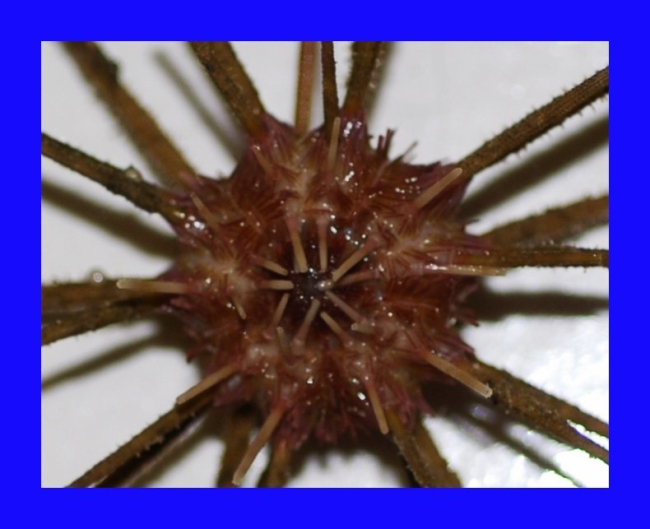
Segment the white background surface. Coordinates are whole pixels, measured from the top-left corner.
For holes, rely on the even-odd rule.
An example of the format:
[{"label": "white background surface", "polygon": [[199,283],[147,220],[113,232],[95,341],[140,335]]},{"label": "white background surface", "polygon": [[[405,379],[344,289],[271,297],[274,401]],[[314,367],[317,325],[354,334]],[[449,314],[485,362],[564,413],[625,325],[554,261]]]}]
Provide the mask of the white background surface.
[{"label": "white background surface", "polygon": [[[375,135],[396,127],[393,155],[398,155],[416,140],[415,162],[425,163],[439,159],[458,160],[491,136],[608,63],[607,43],[409,43],[396,44],[370,126]],[[114,327],[44,348],[42,355],[42,486],[64,486],[171,407],[175,397],[197,381],[197,369],[186,364],[178,345],[146,342],[158,331],[155,323]],[[170,259],[137,246],[156,247],[156,239],[138,226],[145,222],[165,233],[165,225],[83,178],[44,160],[41,168],[47,197],[42,206],[42,281],[86,280],[91,270],[100,270],[108,276],[153,276],[164,270]],[[608,420],[608,315],[605,309],[589,315],[559,315],[546,307],[544,315],[512,314],[463,332],[482,360],[508,369],[537,386],[577,404],[601,418]],[[442,451],[467,487],[607,486],[608,472],[606,465],[528,431],[524,426],[506,424],[505,433],[549,460],[575,481],[540,467],[470,419],[493,416],[476,400],[462,400],[466,415],[455,413],[456,405],[427,422]],[[539,182],[482,215],[472,229],[477,234],[499,223],[608,190],[607,101],[601,101],[518,155],[477,177],[472,193],[517,165],[526,164],[517,178],[540,177]],[[122,67],[123,79],[204,175],[228,174],[235,162],[204,127],[156,58],[160,53],[177,67],[222,124],[229,120],[184,46],[174,43],[111,43],[105,49]],[[120,167],[135,166],[150,178],[146,167],[125,136],[84,83],[59,46],[46,43],[42,46],[42,130]],[[327,450],[309,455],[292,486],[398,486],[402,477],[394,462],[365,451],[363,441],[356,450]],[[293,44],[249,43],[235,47],[256,84],[266,108],[283,120],[292,120],[297,49]],[[607,298],[608,272],[601,270],[521,270],[488,283],[493,290],[507,292],[554,292]],[[215,436],[205,435],[153,480],[154,486],[210,486],[213,482],[221,446]],[[71,190],[93,210],[90,217],[115,226],[115,234],[88,222],[88,215],[68,213],[78,199],[52,200],[52,186]],[[608,230],[599,229],[578,240],[581,246],[608,248]],[[349,63],[344,45],[337,54],[339,75],[344,79]],[[264,465],[264,456],[257,458],[246,484],[252,484]],[[580,151],[581,144],[589,146],[577,157],[565,151]]]}]

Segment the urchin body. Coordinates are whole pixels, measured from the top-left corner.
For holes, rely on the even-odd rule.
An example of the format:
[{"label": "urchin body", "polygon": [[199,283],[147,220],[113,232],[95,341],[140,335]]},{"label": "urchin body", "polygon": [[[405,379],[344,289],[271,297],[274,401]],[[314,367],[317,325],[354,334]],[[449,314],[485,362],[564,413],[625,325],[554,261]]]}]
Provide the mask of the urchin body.
[{"label": "urchin body", "polygon": [[182,249],[174,267],[155,282],[122,281],[122,288],[173,293],[166,310],[178,316],[196,343],[191,356],[207,355],[208,375],[222,372],[229,381],[217,391],[217,405],[255,401],[266,415],[282,416],[273,438],[296,451],[310,436],[331,444],[360,430],[388,430],[384,410],[398,414],[407,425],[428,408],[420,394],[420,383],[440,375],[445,367],[455,374],[455,364],[471,361],[471,349],[460,340],[455,325],[466,320],[463,302],[476,283],[472,276],[493,271],[456,263],[462,255],[482,253],[490,246],[479,238],[468,236],[455,216],[466,185],[459,170],[438,163],[422,167],[389,157],[390,135],[380,136],[372,147],[363,117],[347,118],[337,118],[329,134],[322,128],[302,137],[292,128],[268,118],[263,141],[250,144],[231,177],[222,181],[188,176],[190,190],[171,199],[183,219],[176,225]]},{"label": "urchin body", "polygon": [[[489,130],[483,131],[483,137],[488,134],[490,129],[495,131],[498,130],[502,127],[503,123],[499,122],[496,122],[492,127],[488,127]],[[472,345],[474,345],[483,352],[483,349],[486,349],[481,347],[481,344],[479,339],[474,339],[470,340],[468,337],[468,341],[471,341]],[[418,155],[419,153],[421,160],[424,156],[424,150],[425,150],[423,145],[421,141],[419,149],[418,150]],[[400,136],[404,138],[405,125],[400,126],[400,132],[397,137],[399,140]],[[323,331],[327,332],[331,335],[332,335],[331,331],[322,324],[322,319],[320,323],[319,321],[319,326],[321,327]],[[539,204],[535,203],[534,209],[540,211],[538,210],[544,209],[544,205]],[[310,260],[312,264],[310,265],[314,267],[314,263],[317,263],[317,259],[313,259],[314,255]],[[345,251],[341,251],[341,259],[345,259],[343,258],[348,255]],[[127,273],[131,274],[133,273],[132,269],[129,270],[124,272]],[[572,83],[574,81],[570,80],[572,81],[566,81],[565,84],[567,85]],[[513,118],[516,117],[522,113],[522,112],[517,111],[517,116],[513,116]],[[555,276],[560,275],[558,274],[560,273],[556,272],[552,274]],[[526,212],[530,212],[530,207],[527,207]],[[184,383],[181,383],[180,386],[185,386],[188,384]],[[173,389],[172,392],[174,392],[178,393],[177,389]],[[550,200],[548,204],[553,204],[556,202],[552,202]],[[110,270],[105,270],[113,274],[112,270],[108,269]],[[485,354],[490,354],[490,351],[485,351]],[[102,264],[101,268],[105,269],[107,268],[103,265]],[[89,269],[87,268],[89,267],[81,267],[85,270]],[[390,90],[387,89],[386,92],[390,94]],[[475,144],[475,143],[477,143],[472,140],[468,140]],[[528,106],[532,106],[536,103],[532,103]],[[373,126],[373,130],[377,130],[377,128]],[[336,263],[332,263],[332,267],[334,267]],[[374,420],[374,417],[371,416],[369,420],[371,419]],[[336,338],[329,338],[332,340],[336,340]],[[71,137],[72,133],[71,133],[67,136]],[[396,149],[398,153],[399,151],[399,147]],[[582,189],[582,194],[584,194],[584,189]],[[269,295],[275,295],[278,293],[274,294],[272,293]],[[114,441],[112,445],[110,442],[111,446],[114,446]],[[485,106],[489,106],[488,102]],[[503,325],[507,325],[507,321],[506,324],[501,324]],[[565,390],[561,390],[559,392],[563,391]],[[543,99],[539,101],[543,101]],[[514,215],[512,216],[516,216],[518,215]],[[595,272],[596,274],[599,272]],[[272,308],[274,307],[270,307],[270,309]],[[575,398],[572,400],[576,400]],[[510,343],[509,346],[510,348]],[[191,377],[191,372],[190,375]],[[557,390],[556,393],[558,392]]]}]

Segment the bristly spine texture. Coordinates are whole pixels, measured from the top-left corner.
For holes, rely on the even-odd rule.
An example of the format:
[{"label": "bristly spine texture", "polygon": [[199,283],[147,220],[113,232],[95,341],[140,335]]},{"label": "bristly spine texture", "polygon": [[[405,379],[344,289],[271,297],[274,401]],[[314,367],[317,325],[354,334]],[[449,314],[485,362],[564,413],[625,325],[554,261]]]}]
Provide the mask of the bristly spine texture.
[{"label": "bristly spine texture", "polygon": [[[267,115],[262,142],[253,140],[230,178],[222,181],[187,176],[190,191],[172,198],[181,218],[175,227],[183,248],[175,266],[152,283],[122,283],[122,288],[157,289],[175,294],[166,309],[178,316],[197,343],[192,355],[210,355],[208,375],[232,367],[229,383],[222,384],[215,399],[219,405],[252,400],[268,415],[283,415],[272,437],[295,451],[311,434],[323,442],[336,443],[342,434],[354,435],[359,428],[388,430],[384,410],[395,411],[406,425],[427,408],[420,394],[420,383],[453,369],[454,364],[472,361],[471,349],[460,340],[455,324],[466,320],[461,304],[476,283],[470,276],[495,271],[457,263],[460,254],[482,254],[489,246],[480,239],[466,234],[463,225],[453,218],[465,188],[461,170],[439,164],[420,166],[389,158],[390,135],[380,137],[371,148],[363,115],[336,117],[329,135],[322,127],[304,137]],[[473,388],[488,397],[491,391],[476,380]]]},{"label": "bristly spine texture", "polygon": [[217,381],[216,404],[246,401],[257,403],[266,418],[259,434],[295,449],[311,435],[328,443],[359,430],[389,431],[386,413],[395,413],[409,426],[418,414],[429,411],[418,390],[422,382],[432,379],[461,382],[483,397],[490,397],[491,388],[456,369],[473,360],[472,350],[459,338],[456,323],[472,321],[462,302],[476,285],[474,277],[501,274],[499,266],[475,265],[469,257],[487,253],[491,247],[482,239],[466,234],[464,223],[454,217],[467,183],[460,169],[451,164],[411,165],[390,150],[392,132],[370,139],[363,114],[342,110],[329,127],[322,126],[306,135],[265,115],[263,140],[252,139],[230,179],[219,181],[191,174],[181,175],[186,191],[170,193],[169,198],[178,214],[174,227],[183,249],[173,268],[154,280],[123,280],[119,286],[126,290],[155,291],[174,295],[163,310],[177,315],[197,344],[191,355],[208,358],[206,377]]}]

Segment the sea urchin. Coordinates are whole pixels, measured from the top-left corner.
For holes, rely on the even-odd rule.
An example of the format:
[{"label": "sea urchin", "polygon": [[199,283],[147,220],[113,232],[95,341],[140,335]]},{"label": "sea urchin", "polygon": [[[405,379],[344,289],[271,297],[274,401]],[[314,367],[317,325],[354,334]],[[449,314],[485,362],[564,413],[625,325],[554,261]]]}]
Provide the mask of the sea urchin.
[{"label": "sea urchin", "polygon": [[[469,236],[454,214],[471,172],[457,165],[416,166],[388,156],[389,134],[369,143],[364,118],[363,101],[365,93],[355,96],[352,89],[342,105],[325,117],[325,124],[307,135],[279,123],[261,110],[239,115],[251,141],[231,179],[219,182],[182,171],[176,175],[183,189],[155,194],[165,198],[164,214],[179,235],[183,249],[173,268],[153,281],[123,280],[116,283],[121,293],[129,292],[136,298],[159,296],[159,309],[179,315],[198,345],[193,354],[209,354],[208,373],[216,373],[219,383],[210,398],[221,404],[248,401],[256,403],[265,419],[257,440],[272,438],[277,453],[297,447],[311,434],[326,441],[355,428],[389,430],[397,437],[402,425],[409,431],[426,406],[418,391],[423,380],[454,378],[488,398],[493,388],[472,369],[473,355],[458,337],[454,322],[467,318],[461,303],[474,284],[473,276],[497,274],[512,265],[512,255],[500,251],[485,239]],[[254,441],[238,469],[242,475],[259,445]],[[46,152],[66,147],[47,137],[44,142]],[[141,185],[137,171],[124,173],[136,187]],[[210,56],[202,61],[212,71]]]}]

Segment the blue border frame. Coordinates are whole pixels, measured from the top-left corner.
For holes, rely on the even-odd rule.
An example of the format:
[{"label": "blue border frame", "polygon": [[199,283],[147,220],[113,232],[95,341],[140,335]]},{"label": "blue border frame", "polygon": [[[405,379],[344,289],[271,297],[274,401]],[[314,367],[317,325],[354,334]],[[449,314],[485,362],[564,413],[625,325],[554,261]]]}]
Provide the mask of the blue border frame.
[{"label": "blue border frame", "polygon": [[[21,315],[33,313],[38,293],[31,281],[8,281],[21,294],[5,296],[12,301],[9,313],[17,315],[16,325],[24,325],[29,340],[14,340],[4,357],[17,367],[5,369],[5,481],[10,512],[24,523],[35,523],[42,527],[56,521],[68,527],[165,526],[171,525],[266,526],[271,524],[317,526],[360,525],[370,527],[407,524],[438,525],[442,519],[462,528],[472,525],[566,525],[597,526],[608,522],[606,514],[615,511],[619,522],[634,510],[627,493],[643,474],[635,456],[642,448],[641,442],[625,444],[625,424],[634,423],[633,406],[644,401],[626,393],[646,385],[641,381],[630,385],[630,364],[622,359],[622,350],[645,358],[644,340],[637,340],[638,346],[616,347],[611,370],[615,398],[613,404],[614,445],[611,490],[573,491],[466,490],[462,491],[399,490],[395,491],[295,490],[107,490],[97,491],[39,490],[40,462],[37,456],[36,391],[24,391],[23,377],[8,377],[8,373],[23,373],[26,358],[30,375],[36,372],[34,347],[24,347],[38,336],[32,329],[32,320]],[[628,133],[646,112],[631,108],[643,84],[641,79],[628,79],[635,57],[629,35],[645,35],[645,30],[633,27],[645,17],[625,12],[625,27],[605,8],[547,1],[543,7],[512,3],[516,17],[505,15],[506,7],[486,3],[479,7],[403,3],[399,12],[391,13],[377,2],[368,6],[299,4],[294,12],[289,5],[267,4],[258,8],[247,3],[246,9],[208,4],[213,16],[196,17],[162,5],[156,9],[113,1],[107,14],[102,6],[73,2],[47,12],[38,6],[29,17],[23,13],[5,13],[5,20],[32,20],[45,40],[107,36],[115,40],[176,38],[209,36],[235,39],[382,37],[393,39],[501,39],[560,39],[611,40],[612,90],[616,102],[611,151],[619,154],[624,137],[626,147],[645,140],[645,133],[635,139]],[[5,71],[12,73],[3,84],[15,104],[8,105],[5,126],[18,141],[12,148],[13,168],[5,169],[4,179],[18,188],[5,195],[5,205],[18,229],[4,231],[12,256],[35,253],[32,237],[24,238],[23,223],[35,228],[37,180],[33,178],[36,146],[24,138],[36,139],[34,122],[24,116],[32,111],[36,88],[33,47],[21,28],[21,39],[5,43]],[[614,237],[625,240],[622,226],[635,226],[624,217],[642,210],[634,201],[649,196],[641,190],[622,194],[620,182],[646,181],[645,167],[634,156],[635,165],[625,172],[623,156],[612,156]],[[612,342],[617,345],[622,338],[619,306],[624,296],[634,305],[637,290],[618,288],[616,273],[612,278]],[[15,261],[4,259],[5,277],[36,273],[36,255],[15,266]],[[622,244],[617,242],[612,253],[612,269],[621,268]],[[625,329],[638,329],[633,320],[638,311],[626,310]],[[25,214],[24,199],[34,209],[34,215]],[[640,145],[630,152],[643,153],[646,149]],[[634,363],[634,373],[645,371]],[[534,7],[540,12],[521,13]],[[89,14],[82,20],[75,13]],[[293,19],[285,13],[300,13]]]}]

